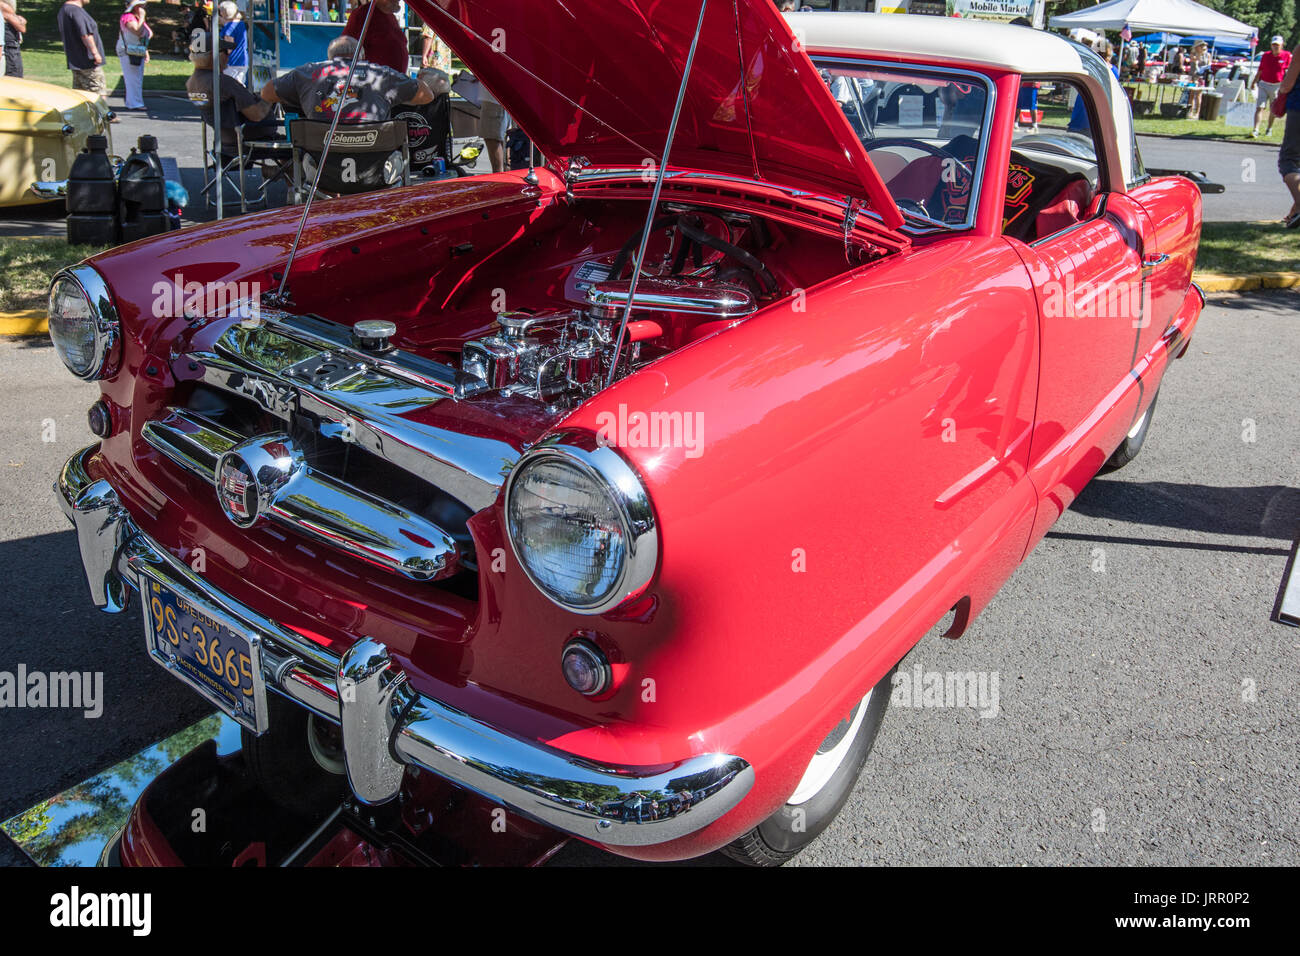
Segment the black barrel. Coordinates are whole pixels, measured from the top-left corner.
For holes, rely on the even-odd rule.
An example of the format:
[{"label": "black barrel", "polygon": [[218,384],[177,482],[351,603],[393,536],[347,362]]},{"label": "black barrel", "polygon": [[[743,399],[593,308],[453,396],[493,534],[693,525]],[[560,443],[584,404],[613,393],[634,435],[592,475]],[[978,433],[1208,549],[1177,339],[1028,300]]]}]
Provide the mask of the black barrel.
[{"label": "black barrel", "polygon": [[157,151],[157,139],[150,135],[143,135],[127,159],[119,176],[118,191],[122,242],[128,242],[168,231],[170,225],[166,213],[165,176]]},{"label": "black barrel", "polygon": [[117,196],[113,164],[107,153],[108,139],[101,135],[89,135],[84,149],[74,159],[68,176],[66,192],[67,224],[67,240],[69,244],[112,245],[118,241],[117,210]]}]

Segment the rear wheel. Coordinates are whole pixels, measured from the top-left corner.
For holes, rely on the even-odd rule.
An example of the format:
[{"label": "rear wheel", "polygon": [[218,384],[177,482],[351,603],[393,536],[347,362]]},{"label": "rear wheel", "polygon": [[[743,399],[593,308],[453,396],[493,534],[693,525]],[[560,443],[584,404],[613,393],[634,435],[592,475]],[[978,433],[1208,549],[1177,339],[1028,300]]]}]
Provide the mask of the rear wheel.
[{"label": "rear wheel", "polygon": [[778,866],[792,858],[814,840],[836,817],[851,793],[877,736],[890,695],[894,668],[876,685],[831,732],[818,747],[789,801],[770,817],[721,850],[725,855],[748,865]]},{"label": "rear wheel", "polygon": [[1101,469],[1103,473],[1117,470],[1128,464],[1140,453],[1150,428],[1154,410],[1158,396],[1158,391],[1140,418],[1135,422],[1123,441]]}]

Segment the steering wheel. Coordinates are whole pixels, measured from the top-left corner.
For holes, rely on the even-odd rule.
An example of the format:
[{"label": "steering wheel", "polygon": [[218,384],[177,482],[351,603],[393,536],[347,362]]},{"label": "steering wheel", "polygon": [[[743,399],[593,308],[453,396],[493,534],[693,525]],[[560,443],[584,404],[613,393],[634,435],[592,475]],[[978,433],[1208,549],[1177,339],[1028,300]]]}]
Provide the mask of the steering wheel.
[{"label": "steering wheel", "polygon": [[911,147],[946,160],[950,160],[973,181],[973,171],[966,163],[943,148],[920,139],[910,138],[881,138],[864,147],[866,152],[881,148],[896,146]]},{"label": "steering wheel", "polygon": [[[945,149],[920,139],[910,138],[889,138],[877,140],[865,147],[866,152],[885,147],[900,146],[913,148],[939,158],[946,164],[950,162],[963,172],[969,181],[973,184],[974,179],[972,170],[965,162]],[[899,208],[919,213],[928,219],[943,219],[948,207],[945,197],[938,200],[944,208],[937,217],[928,211],[925,200],[906,197],[894,199]],[[937,189],[930,199],[937,195],[944,197],[946,193]],[[948,181],[948,176],[941,173],[941,181]],[[947,174],[947,166],[943,172]]]}]

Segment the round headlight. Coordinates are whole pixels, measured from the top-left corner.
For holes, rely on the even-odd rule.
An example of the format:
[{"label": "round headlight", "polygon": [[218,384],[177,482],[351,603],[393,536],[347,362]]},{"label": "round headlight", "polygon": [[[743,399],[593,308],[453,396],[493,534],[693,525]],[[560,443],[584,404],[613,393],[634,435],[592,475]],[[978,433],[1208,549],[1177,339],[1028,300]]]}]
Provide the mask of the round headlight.
[{"label": "round headlight", "polygon": [[114,353],[120,330],[119,322],[104,280],[88,266],[76,266],[56,274],[52,282],[49,297],[49,334],[57,354],[72,373],[82,379],[92,381],[104,378],[113,373]]},{"label": "round headlight", "polygon": [[647,496],[638,476],[614,449],[598,446],[589,449],[555,439],[534,449],[520,461],[510,477],[506,498],[507,533],[517,558],[534,584],[560,607],[586,614],[602,613],[643,592],[653,574],[658,554],[657,530]]}]

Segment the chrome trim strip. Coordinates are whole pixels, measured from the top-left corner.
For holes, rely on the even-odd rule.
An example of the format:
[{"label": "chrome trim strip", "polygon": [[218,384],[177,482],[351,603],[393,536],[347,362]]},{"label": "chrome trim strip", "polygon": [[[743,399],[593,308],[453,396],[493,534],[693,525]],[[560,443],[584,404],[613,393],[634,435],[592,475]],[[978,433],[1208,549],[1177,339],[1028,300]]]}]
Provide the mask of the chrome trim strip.
[{"label": "chrome trim strip", "polygon": [[142,429],[142,436],[149,445],[189,472],[198,476],[210,484],[214,484],[220,457],[243,440],[241,436],[215,423],[175,408],[170,408],[163,418],[146,422]]},{"label": "chrome trim strip", "polygon": [[[265,516],[286,528],[396,574],[418,581],[433,581],[456,573],[461,567],[459,549],[455,540],[437,525],[398,506],[312,470],[304,464],[265,503]],[[152,448],[215,488],[223,457],[264,441],[265,437],[245,442],[232,433],[192,413],[172,408],[164,418],[145,423],[141,435]]]},{"label": "chrome trim strip", "polygon": [[[89,580],[117,577],[123,597],[137,585],[140,571],[196,594],[262,640],[262,672],[268,686],[336,721],[353,719],[346,711],[356,706],[359,730],[345,731],[346,762],[370,797],[383,797],[391,788],[391,760],[432,772],[564,832],[612,846],[646,846],[681,838],[715,821],[735,807],[754,785],[754,770],[743,758],[723,753],[701,754],[662,766],[640,767],[597,763],[536,741],[515,737],[416,690],[398,675],[389,680],[388,652],[381,643],[362,638],[341,658],[220,592],[138,530],[111,489],[90,490],[104,483],[90,478],[85,465],[97,445],[78,452],[65,466],[56,487],[75,523],[96,517],[101,507],[112,508],[104,530],[119,549],[96,548],[83,553]],[[349,686],[348,701],[340,714],[339,674],[347,680],[374,681],[369,687]],[[650,800],[658,800],[661,812],[654,820],[648,817]],[[89,505],[86,517],[77,510],[77,501]],[[125,601],[108,610],[124,611]],[[316,691],[301,690],[314,681]]]}]

